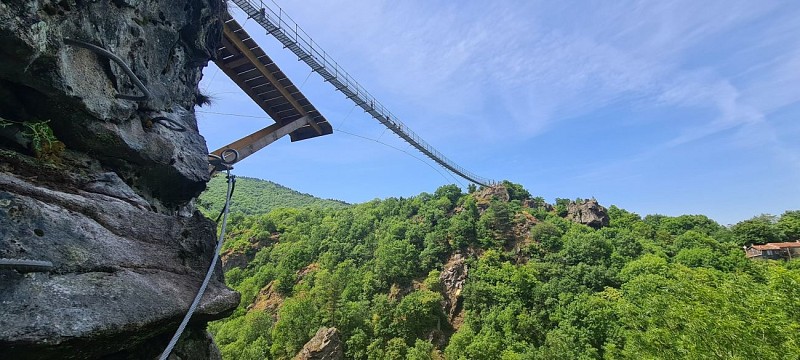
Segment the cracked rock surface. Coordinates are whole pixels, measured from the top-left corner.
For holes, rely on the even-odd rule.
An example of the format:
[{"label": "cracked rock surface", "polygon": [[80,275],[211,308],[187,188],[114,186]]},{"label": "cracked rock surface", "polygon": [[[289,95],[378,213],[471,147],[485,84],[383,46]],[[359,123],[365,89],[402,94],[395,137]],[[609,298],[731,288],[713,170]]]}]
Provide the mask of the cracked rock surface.
[{"label": "cracked rock surface", "polygon": [[[111,0],[95,1],[13,0],[0,2],[0,258],[51,261],[53,268],[43,272],[21,272],[0,268],[0,359],[139,359],[156,357],[163,349],[191,303],[213,258],[216,241],[215,224],[195,211],[193,201],[209,179],[206,144],[197,127],[194,111],[201,71],[219,44],[224,3],[219,0],[156,1],[152,0]],[[225,286],[219,265],[200,305],[171,359],[218,359],[219,354],[205,330],[206,322],[227,316],[239,303],[239,295]],[[133,101],[117,95],[142,95],[131,77],[113,60],[84,48],[65,44],[64,39],[75,39],[101,47],[117,55],[154,96],[145,101]],[[182,132],[171,129],[158,122],[159,116],[179,125]]]}]

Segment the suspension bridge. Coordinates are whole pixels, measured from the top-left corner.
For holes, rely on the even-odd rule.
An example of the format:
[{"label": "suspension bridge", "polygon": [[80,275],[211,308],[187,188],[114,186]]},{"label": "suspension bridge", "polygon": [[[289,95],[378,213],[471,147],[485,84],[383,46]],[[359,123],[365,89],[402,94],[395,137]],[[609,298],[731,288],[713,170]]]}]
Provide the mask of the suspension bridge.
[{"label": "suspension bridge", "polygon": [[[216,65],[270,116],[276,123],[212,152],[212,154],[223,157],[226,149],[238,150],[239,155],[237,162],[284,136],[288,134],[293,142],[333,133],[333,129],[330,124],[266,54],[255,41],[232,16],[228,15],[224,24],[224,36],[215,61]],[[327,82],[371,116],[410,145],[447,170],[473,183],[485,186],[493,185],[494,181],[477,175],[458,165],[425,141],[396,117],[323,50],[304,30],[273,1],[267,3],[250,0],[230,0],[246,14],[294,54]]]}]

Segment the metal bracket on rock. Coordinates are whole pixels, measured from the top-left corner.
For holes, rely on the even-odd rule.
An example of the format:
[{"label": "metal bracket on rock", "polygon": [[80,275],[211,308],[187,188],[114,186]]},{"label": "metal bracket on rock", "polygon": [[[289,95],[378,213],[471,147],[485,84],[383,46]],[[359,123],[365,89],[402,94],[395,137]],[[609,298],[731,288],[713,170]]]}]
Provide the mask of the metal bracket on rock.
[{"label": "metal bracket on rock", "polygon": [[214,171],[216,172],[229,170],[233,168],[233,164],[237,162],[239,158],[239,153],[234,149],[229,148],[222,151],[220,155],[210,154],[208,155],[209,159],[209,164],[214,167]]},{"label": "metal bracket on rock", "polygon": [[141,81],[133,72],[129,66],[119,57],[111,52],[101,47],[85,42],[73,39],[65,38],[63,40],[65,44],[83,48],[104,56],[112,60],[120,66],[129,77],[130,77],[134,84],[144,95],[140,96],[121,94],[115,94],[116,98],[140,102],[148,101],[152,96],[150,92]]}]

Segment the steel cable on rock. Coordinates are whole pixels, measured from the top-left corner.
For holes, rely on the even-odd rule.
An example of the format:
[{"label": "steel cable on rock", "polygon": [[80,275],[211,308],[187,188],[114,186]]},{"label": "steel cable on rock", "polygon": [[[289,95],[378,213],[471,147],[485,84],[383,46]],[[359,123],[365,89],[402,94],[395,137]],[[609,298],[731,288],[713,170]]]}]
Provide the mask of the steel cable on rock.
[{"label": "steel cable on rock", "polygon": [[216,247],[213,254],[212,260],[204,280],[194,299],[182,321],[169,343],[159,358],[161,360],[166,360],[177,343],[184,330],[197,307],[207,287],[215,268],[224,239],[231,200],[235,183],[235,176],[230,174],[230,168],[227,172],[228,185],[225,204],[221,214],[222,218],[222,226]]}]

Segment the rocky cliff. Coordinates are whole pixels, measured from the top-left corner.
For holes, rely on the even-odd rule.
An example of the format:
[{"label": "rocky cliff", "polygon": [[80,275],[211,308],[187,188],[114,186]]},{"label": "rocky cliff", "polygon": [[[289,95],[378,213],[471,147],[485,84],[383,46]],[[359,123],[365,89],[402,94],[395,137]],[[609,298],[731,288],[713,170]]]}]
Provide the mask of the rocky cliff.
[{"label": "rocky cliff", "polygon": [[[3,358],[152,358],[161,351],[191,302],[212,259],[215,241],[215,224],[194,211],[193,200],[208,182],[205,141],[197,129],[193,108],[201,98],[197,84],[220,39],[223,4],[220,0],[157,1],[149,0],[54,1],[42,0],[0,1],[0,258],[44,260],[54,264],[48,271],[25,273],[0,268],[0,352]],[[173,357],[185,359],[219,357],[204,330],[206,321],[223,317],[238,304],[239,296],[224,285],[219,268],[184,339]]]}]

